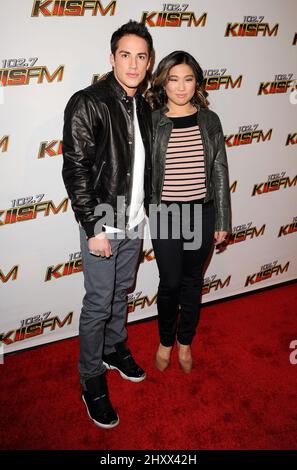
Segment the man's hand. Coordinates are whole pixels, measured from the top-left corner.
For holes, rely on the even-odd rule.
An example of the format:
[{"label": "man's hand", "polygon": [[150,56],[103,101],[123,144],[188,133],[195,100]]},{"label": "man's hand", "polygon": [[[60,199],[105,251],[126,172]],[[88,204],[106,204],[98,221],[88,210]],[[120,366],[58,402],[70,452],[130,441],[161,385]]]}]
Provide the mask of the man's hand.
[{"label": "man's hand", "polygon": [[101,232],[100,234],[95,237],[90,238],[88,241],[88,249],[90,253],[99,256],[108,258],[112,255],[112,251],[110,242],[105,233]]},{"label": "man's hand", "polygon": [[221,244],[226,238],[228,234],[228,232],[226,231],[215,231],[214,237],[215,239],[215,243],[213,244],[217,245]]}]

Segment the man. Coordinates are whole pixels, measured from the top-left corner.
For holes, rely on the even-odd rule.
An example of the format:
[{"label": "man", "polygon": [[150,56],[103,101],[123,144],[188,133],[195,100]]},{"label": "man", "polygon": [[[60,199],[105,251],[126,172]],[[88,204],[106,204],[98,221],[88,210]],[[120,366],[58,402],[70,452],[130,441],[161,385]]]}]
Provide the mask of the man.
[{"label": "man", "polygon": [[[106,378],[106,369],[116,369],[122,377],[133,382],[145,380],[145,372],[137,365],[125,343],[128,334],[125,327],[127,310],[127,289],[133,284],[141,243],[140,235],[145,215],[144,207],[148,207],[150,195],[151,113],[139,90],[139,86],[144,80],[149,66],[153,47],[151,35],[143,25],[131,20],[112,34],[110,62],[113,68],[106,78],[73,95],[66,107],[63,140],[63,178],[80,230],[85,290],[79,328],[80,342],[79,372],[83,391],[82,397],[90,417],[101,428],[111,428],[119,424],[119,418],[109,399]],[[113,209],[115,220],[104,222],[101,207]]]}]

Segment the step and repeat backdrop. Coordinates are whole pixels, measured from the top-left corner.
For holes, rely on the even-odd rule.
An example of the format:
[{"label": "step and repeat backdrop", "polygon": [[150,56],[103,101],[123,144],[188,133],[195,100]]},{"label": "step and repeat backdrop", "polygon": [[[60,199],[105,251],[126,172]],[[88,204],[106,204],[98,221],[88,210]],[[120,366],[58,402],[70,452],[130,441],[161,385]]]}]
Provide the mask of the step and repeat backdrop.
[{"label": "step and repeat backdrop", "polygon": [[[297,68],[297,4],[295,0],[236,1],[228,0],[190,0],[186,3],[164,3],[160,0],[74,0],[17,0],[0,4],[2,24],[0,87],[0,193],[0,279],[1,299],[0,330],[0,352],[6,353],[77,335],[81,301],[84,293],[82,267],[77,225],[61,178],[63,112],[68,99],[77,90],[88,86],[109,70],[110,38],[114,30],[130,19],[142,21],[153,35],[157,63],[165,55],[178,48],[192,53],[203,68],[211,107],[220,117],[223,125],[229,164],[233,219],[233,232],[225,250],[216,250],[205,275],[203,294],[203,303],[280,283],[297,278],[297,92],[296,88]],[[156,315],[156,298],[158,275],[153,250],[147,233],[135,286],[128,299],[128,321],[134,321]]]}]

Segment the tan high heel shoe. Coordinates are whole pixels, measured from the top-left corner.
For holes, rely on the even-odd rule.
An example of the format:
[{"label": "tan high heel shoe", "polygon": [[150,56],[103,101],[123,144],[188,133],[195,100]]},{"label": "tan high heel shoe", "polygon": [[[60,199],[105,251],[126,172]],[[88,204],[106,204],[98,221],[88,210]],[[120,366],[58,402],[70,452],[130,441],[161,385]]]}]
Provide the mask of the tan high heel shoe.
[{"label": "tan high heel shoe", "polygon": [[172,348],[172,346],[168,347],[163,346],[160,342],[155,358],[155,364],[157,369],[162,372],[168,367],[170,363],[170,359]]},{"label": "tan high heel shoe", "polygon": [[182,369],[185,373],[190,373],[192,369],[193,363],[193,362],[190,345],[183,345],[178,342],[178,353],[179,363]]}]

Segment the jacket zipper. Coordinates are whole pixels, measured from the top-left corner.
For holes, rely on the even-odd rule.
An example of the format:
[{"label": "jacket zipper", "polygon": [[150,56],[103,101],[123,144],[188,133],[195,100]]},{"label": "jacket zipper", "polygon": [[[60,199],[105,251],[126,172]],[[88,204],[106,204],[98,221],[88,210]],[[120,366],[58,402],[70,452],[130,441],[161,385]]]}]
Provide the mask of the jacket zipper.
[{"label": "jacket zipper", "polygon": [[[161,186],[160,199],[158,203],[158,206],[161,203],[163,188],[165,176],[166,157],[166,152],[164,158],[163,173],[162,182]],[[167,124],[170,124],[171,129],[170,132],[166,148],[167,149],[170,138],[172,131],[173,127],[173,123],[171,121]]]},{"label": "jacket zipper", "polygon": [[94,187],[95,189],[99,181],[103,168],[106,162],[103,159],[103,163],[102,161],[101,166],[96,179],[95,182]]},{"label": "jacket zipper", "polygon": [[207,200],[209,192],[209,178],[207,160],[207,156],[208,148],[206,144],[205,139],[204,130],[199,121],[199,117],[198,116],[197,123],[199,127],[203,144],[204,154],[204,160],[205,166],[204,164],[205,170],[205,180],[206,194],[204,199]]}]

